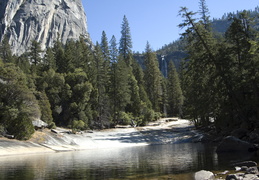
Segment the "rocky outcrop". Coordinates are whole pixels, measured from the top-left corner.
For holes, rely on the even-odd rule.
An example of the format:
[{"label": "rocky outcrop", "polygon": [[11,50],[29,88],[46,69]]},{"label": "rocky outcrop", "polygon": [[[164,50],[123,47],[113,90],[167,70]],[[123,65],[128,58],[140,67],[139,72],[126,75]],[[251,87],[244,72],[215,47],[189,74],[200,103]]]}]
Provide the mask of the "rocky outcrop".
[{"label": "rocky outcrop", "polygon": [[[221,179],[230,180],[259,180],[259,172],[257,167],[257,163],[252,161],[244,161],[246,162],[242,162],[234,164],[233,165],[235,168],[236,172],[235,174],[231,174],[230,171],[227,171],[227,170],[221,173],[213,174],[212,172],[203,170],[199,171],[195,173],[194,178],[196,180],[223,180]],[[233,169],[231,172],[234,172]]]},{"label": "rocky outcrop", "polygon": [[9,42],[12,48],[13,54],[19,55],[28,50],[31,44],[31,40],[35,40],[41,43],[42,49],[46,49],[46,47],[52,47],[55,42],[59,37],[63,44],[69,39],[78,39],[82,35],[88,38],[87,27],[87,22],[85,12],[81,0],[27,0],[0,0],[0,40],[2,41],[5,35],[9,38]]}]

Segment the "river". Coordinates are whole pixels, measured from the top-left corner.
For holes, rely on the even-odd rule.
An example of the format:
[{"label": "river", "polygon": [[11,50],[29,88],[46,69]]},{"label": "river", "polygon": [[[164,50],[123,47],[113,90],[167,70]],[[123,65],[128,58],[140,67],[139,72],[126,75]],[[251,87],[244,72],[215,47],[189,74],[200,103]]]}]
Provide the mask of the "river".
[{"label": "river", "polygon": [[[172,131],[162,132],[144,131],[144,135],[140,137],[134,133],[138,141],[144,139],[146,141],[155,142],[154,144],[137,146],[118,146],[115,148],[108,145],[118,141],[125,143],[131,143],[128,138],[133,135],[124,134],[114,139],[114,136],[107,141],[107,137],[103,138],[103,133],[95,135],[95,140],[100,143],[106,142],[107,147],[96,148],[78,151],[53,153],[21,155],[5,156],[0,156],[0,180],[8,179],[9,180],[50,180],[54,179],[79,180],[115,180],[119,179],[154,180],[162,180],[166,179],[181,180],[192,180],[195,172],[203,169],[215,172],[222,172],[229,168],[229,164],[236,161],[247,160],[254,160],[258,162],[258,157],[254,154],[250,154],[250,156],[227,154],[219,156],[215,153],[215,146],[208,144],[194,143],[185,140],[184,137],[188,140],[190,135],[190,129],[175,129]],[[160,141],[161,137],[171,139],[176,139],[172,141],[166,140],[166,144],[157,144],[158,139]],[[151,138],[149,133],[153,133],[154,138]],[[173,137],[167,135],[173,133]]]},{"label": "river", "polygon": [[0,179],[17,180],[15,179],[38,180],[42,179],[46,180],[59,179],[88,180],[111,179],[166,179],[170,178],[175,179],[192,179],[194,172],[203,169],[217,169],[218,165],[217,156],[213,153],[212,149],[201,144],[185,143],[180,144],[160,145],[142,146],[119,148],[80,151],[61,153],[52,153],[37,155],[31,155],[9,156],[0,157]]}]

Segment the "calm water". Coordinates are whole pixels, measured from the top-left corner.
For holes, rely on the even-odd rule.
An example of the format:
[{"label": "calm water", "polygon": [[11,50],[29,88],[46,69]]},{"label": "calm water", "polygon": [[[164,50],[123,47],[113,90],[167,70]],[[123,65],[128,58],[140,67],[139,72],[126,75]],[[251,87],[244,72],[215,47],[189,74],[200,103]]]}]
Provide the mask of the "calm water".
[{"label": "calm water", "polygon": [[[121,179],[137,179],[141,180],[154,179],[166,179],[183,180],[193,179],[193,172],[203,169],[210,170],[220,170],[228,166],[229,162],[236,160],[237,157],[242,157],[244,160],[251,159],[251,157],[238,156],[234,157],[229,156],[219,157],[214,153],[214,148],[210,146],[205,146],[201,144],[183,143],[182,144],[160,145],[147,146],[113,149],[92,150],[63,153],[55,153],[36,155],[0,157],[0,179],[16,180],[50,180],[54,179],[89,180],[97,180],[106,179],[110,180]],[[255,155],[252,159],[257,158]]]}]

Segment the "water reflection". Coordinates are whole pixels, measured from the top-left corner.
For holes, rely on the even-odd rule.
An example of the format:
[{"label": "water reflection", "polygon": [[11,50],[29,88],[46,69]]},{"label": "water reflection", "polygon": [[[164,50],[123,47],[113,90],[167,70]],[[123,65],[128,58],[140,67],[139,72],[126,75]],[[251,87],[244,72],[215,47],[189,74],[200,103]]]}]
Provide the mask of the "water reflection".
[{"label": "water reflection", "polygon": [[193,173],[194,172],[201,169],[214,169],[218,167],[218,159],[212,147],[199,144],[183,143],[184,144],[163,145],[159,145],[112,149],[108,149],[85,151],[36,155],[4,157],[0,157],[0,179],[9,179],[7,180],[22,179],[30,180],[37,179],[76,179],[80,180],[111,179],[162,179],[166,177],[174,177],[174,179],[192,179]]}]

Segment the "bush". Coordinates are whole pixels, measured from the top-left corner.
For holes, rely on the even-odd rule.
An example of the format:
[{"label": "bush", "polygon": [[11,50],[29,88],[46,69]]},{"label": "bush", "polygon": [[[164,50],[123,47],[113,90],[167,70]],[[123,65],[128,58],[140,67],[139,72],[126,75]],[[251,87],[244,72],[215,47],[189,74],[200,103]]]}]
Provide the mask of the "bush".
[{"label": "bush", "polygon": [[144,121],[147,122],[154,121],[155,119],[155,114],[154,110],[150,109],[148,109],[144,115]]},{"label": "bush", "polygon": [[12,121],[7,129],[10,134],[14,135],[16,139],[21,140],[27,140],[31,137],[34,132],[34,128],[31,120],[26,112],[20,112],[17,118],[13,120]]},{"label": "bush", "polygon": [[4,135],[6,132],[4,126],[0,125],[0,137]]},{"label": "bush", "polygon": [[56,124],[53,122],[51,122],[48,127],[50,129],[55,129],[56,128]]},{"label": "bush", "polygon": [[51,108],[51,106],[47,96],[45,92],[36,92],[35,95],[38,101],[39,106],[41,111],[41,120],[42,120],[48,124],[51,124],[53,121],[52,113]]},{"label": "bush", "polygon": [[73,120],[72,125],[72,127],[73,131],[82,130],[85,128],[85,123],[81,120]]},{"label": "bush", "polygon": [[159,112],[155,112],[154,117],[154,119],[155,121],[161,118],[162,116],[163,115]]},{"label": "bush", "polygon": [[119,120],[119,124],[126,125],[130,125],[131,123],[131,121],[133,118],[132,114],[124,112],[120,111],[122,112],[119,112],[119,118],[118,116]]}]

